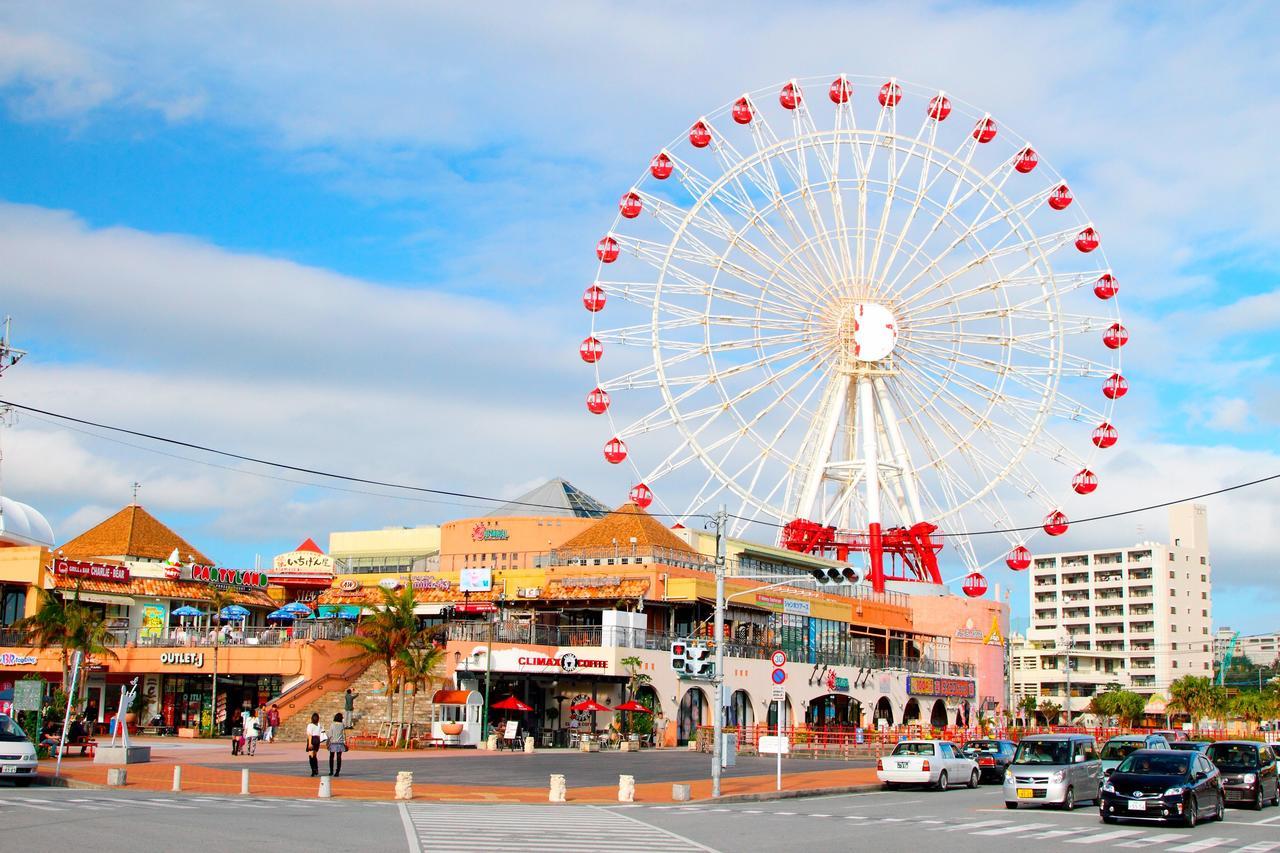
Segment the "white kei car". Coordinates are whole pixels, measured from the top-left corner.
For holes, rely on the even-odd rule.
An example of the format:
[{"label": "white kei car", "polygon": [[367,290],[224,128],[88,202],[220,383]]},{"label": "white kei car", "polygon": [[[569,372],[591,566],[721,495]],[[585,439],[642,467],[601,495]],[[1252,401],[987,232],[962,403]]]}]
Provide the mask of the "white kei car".
[{"label": "white kei car", "polygon": [[919,785],[935,787],[940,790],[945,790],[953,783],[967,784],[968,788],[977,788],[980,777],[980,769],[975,761],[964,756],[958,747],[948,741],[936,740],[903,740],[898,743],[892,753],[877,760],[877,777],[886,789],[893,789],[900,785]]},{"label": "white kei car", "polygon": [[34,746],[25,733],[9,715],[0,714],[0,780],[12,780],[18,786],[30,785],[38,770],[37,754]]}]

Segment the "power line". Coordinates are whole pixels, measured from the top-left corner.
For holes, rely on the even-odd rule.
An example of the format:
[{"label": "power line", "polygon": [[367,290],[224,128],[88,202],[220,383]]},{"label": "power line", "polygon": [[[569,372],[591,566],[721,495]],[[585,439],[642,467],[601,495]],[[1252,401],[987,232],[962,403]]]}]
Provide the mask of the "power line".
[{"label": "power line", "polygon": [[[483,502],[506,504],[539,509],[563,510],[563,507],[422,486],[377,480],[259,458],[181,440],[79,418],[10,401],[0,400],[0,406],[10,406],[16,409],[56,420],[109,431],[263,466],[331,479],[367,485]],[[649,513],[658,517],[708,517],[700,515],[691,516],[672,513]],[[617,514],[617,510],[606,510],[606,514]],[[153,449],[138,447],[153,452],[160,452]],[[303,485],[320,485],[311,483],[299,483]]]}]

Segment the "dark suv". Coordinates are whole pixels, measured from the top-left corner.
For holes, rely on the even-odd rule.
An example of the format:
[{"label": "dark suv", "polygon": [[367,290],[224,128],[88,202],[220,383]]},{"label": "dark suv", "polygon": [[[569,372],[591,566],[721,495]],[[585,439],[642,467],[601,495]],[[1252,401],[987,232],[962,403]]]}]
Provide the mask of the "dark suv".
[{"label": "dark suv", "polygon": [[1002,782],[1006,771],[1011,763],[1016,752],[1016,744],[1008,740],[984,740],[967,740],[963,746],[963,753],[974,760],[979,766],[981,781]]},{"label": "dark suv", "polygon": [[1226,800],[1229,804],[1245,805],[1260,811],[1268,802],[1280,806],[1280,787],[1278,787],[1276,754],[1273,746],[1262,742],[1246,741],[1220,741],[1210,745],[1204,754],[1221,770]]}]

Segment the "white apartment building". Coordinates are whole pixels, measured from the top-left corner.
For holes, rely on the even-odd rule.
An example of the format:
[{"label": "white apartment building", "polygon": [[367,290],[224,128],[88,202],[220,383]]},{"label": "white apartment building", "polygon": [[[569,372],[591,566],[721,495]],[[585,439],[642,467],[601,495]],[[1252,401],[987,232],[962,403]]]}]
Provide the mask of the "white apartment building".
[{"label": "white apartment building", "polygon": [[[1169,683],[1185,675],[1213,675],[1212,580],[1205,506],[1181,503],[1169,508],[1169,543],[1143,542],[1133,546],[1037,555],[1031,564],[1029,584],[1029,630],[1011,645],[1010,660],[1015,705],[1030,694],[1070,710],[1071,720],[1087,710],[1091,697],[1113,683],[1144,695],[1165,697]],[[1067,657],[1071,662],[1069,703],[1067,697]],[[1156,702],[1148,710],[1158,711],[1162,703]]]}]

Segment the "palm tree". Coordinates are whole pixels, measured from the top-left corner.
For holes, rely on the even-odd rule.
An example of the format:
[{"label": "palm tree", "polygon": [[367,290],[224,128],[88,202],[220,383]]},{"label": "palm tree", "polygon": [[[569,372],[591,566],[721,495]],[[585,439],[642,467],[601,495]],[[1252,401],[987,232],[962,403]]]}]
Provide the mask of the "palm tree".
[{"label": "palm tree", "polygon": [[[429,688],[443,679],[439,669],[445,658],[445,648],[430,639],[421,644],[402,650],[397,657],[403,682],[413,688],[413,695],[410,702],[409,725],[410,731],[416,718],[416,700],[419,689],[425,686]],[[403,712],[403,693],[400,704]],[[400,725],[403,729],[403,713]]]},{"label": "palm tree", "polygon": [[1225,707],[1225,690],[1207,677],[1185,676],[1169,684],[1169,700],[1168,707],[1188,714],[1194,727],[1198,730],[1201,718],[1218,713]]},{"label": "palm tree", "polygon": [[1256,723],[1263,719],[1268,718],[1274,704],[1265,694],[1254,691],[1237,694],[1230,703],[1230,713],[1237,718],[1249,723]]},{"label": "palm tree", "polygon": [[231,591],[214,588],[211,593],[208,602],[211,609],[211,620],[215,624],[213,650],[212,689],[212,703],[210,715],[211,724],[210,735],[214,736],[216,732],[217,691],[218,671],[218,650],[221,633],[215,629],[218,615],[225,607],[235,604],[235,596]]},{"label": "palm tree", "polygon": [[40,650],[57,649],[61,665],[62,689],[67,690],[70,664],[71,650],[67,642],[69,627],[68,601],[55,591],[39,588],[37,609],[35,613],[18,621],[14,627],[22,633],[25,642]]},{"label": "palm tree", "polygon": [[413,611],[416,602],[412,587],[406,586],[397,592],[378,587],[384,601],[372,614],[361,619],[355,633],[342,639],[340,643],[353,649],[353,653],[342,660],[369,666],[380,663],[385,667],[387,688],[386,692],[387,710],[386,718],[390,722],[394,716],[394,695],[402,680],[401,654],[420,642],[422,634]]}]

